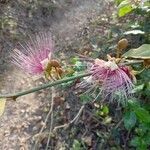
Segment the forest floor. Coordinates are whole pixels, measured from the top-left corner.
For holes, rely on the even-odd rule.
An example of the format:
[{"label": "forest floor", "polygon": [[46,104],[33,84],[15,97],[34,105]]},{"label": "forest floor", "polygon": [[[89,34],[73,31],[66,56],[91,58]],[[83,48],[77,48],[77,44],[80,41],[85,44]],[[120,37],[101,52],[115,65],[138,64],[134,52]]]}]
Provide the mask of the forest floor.
[{"label": "forest floor", "polygon": [[[85,54],[92,50],[94,44],[100,45],[104,46],[107,42],[105,37],[109,35],[109,29],[111,25],[111,15],[113,12],[113,5],[107,1],[97,0],[67,0],[69,1],[48,2],[46,1],[37,5],[34,3],[28,4],[24,1],[6,1],[6,5],[1,3],[0,11],[3,17],[6,15],[11,15],[12,27],[8,23],[1,33],[0,58],[0,89],[1,93],[12,93],[16,91],[20,91],[26,89],[39,85],[46,81],[41,77],[31,77],[11,64],[9,55],[18,43],[24,41],[25,37],[45,29],[51,31],[55,38],[56,48],[59,53],[59,56],[63,59],[75,55],[75,53],[80,53]],[[49,111],[51,102],[51,93],[49,89],[47,89],[18,98],[17,101],[7,101],[5,112],[0,119],[0,149],[5,150],[32,150],[35,144],[36,136],[44,124],[45,119]],[[71,149],[75,139],[81,138],[90,150],[95,150],[101,147],[101,149],[105,149],[105,141],[101,141],[101,136],[105,133],[110,133],[106,126],[100,125],[98,120],[85,111],[80,122],[79,121],[74,128],[60,132],[59,136],[53,138],[50,142],[50,146],[52,150]],[[62,93],[59,89],[55,94],[56,105],[54,110],[57,117],[60,116],[57,120],[55,124],[60,125],[72,119],[78,111],[80,107],[79,99],[71,89],[70,90],[66,89],[66,91]],[[44,149],[47,141],[47,136],[43,135],[39,141],[37,149]],[[52,3],[56,4],[50,10],[46,7]],[[48,123],[44,131],[46,132],[49,127],[50,121]],[[99,55],[104,55],[105,51],[102,50]],[[97,129],[101,129],[101,133],[96,132]],[[99,39],[95,39],[94,37],[99,37]],[[96,137],[99,133],[99,138]]]}]

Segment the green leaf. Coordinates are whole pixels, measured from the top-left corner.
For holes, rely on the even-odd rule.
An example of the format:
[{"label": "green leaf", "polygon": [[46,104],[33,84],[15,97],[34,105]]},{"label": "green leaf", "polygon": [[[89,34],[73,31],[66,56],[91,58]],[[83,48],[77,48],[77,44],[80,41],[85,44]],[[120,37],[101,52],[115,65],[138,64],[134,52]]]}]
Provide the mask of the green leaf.
[{"label": "green leaf", "polygon": [[0,118],[4,112],[5,108],[6,100],[5,98],[1,98],[0,101]]},{"label": "green leaf", "polygon": [[80,99],[82,102],[84,104],[92,100],[92,99],[89,95],[85,94],[82,94],[78,97],[80,97]]},{"label": "green leaf", "polygon": [[133,110],[140,107],[140,105],[139,101],[136,100],[138,99],[129,99],[128,102],[128,107]]},{"label": "green leaf", "polygon": [[77,64],[75,63],[80,60],[79,59],[78,57],[74,57],[70,59],[70,60],[72,64]]},{"label": "green leaf", "polygon": [[147,146],[148,146],[144,139],[141,137],[136,136],[136,137],[133,138],[130,143],[132,147],[133,146],[136,147],[137,150],[147,150]]},{"label": "green leaf", "polygon": [[119,17],[122,17],[129,13],[134,9],[131,4],[130,2],[131,1],[125,0],[121,2],[118,7],[118,13]]},{"label": "green leaf", "polygon": [[136,115],[138,120],[145,123],[150,123],[150,115],[149,111],[148,111],[144,108],[141,107],[138,101],[133,100],[129,100],[128,103],[129,108],[134,112],[135,112]]},{"label": "green leaf", "polygon": [[135,87],[132,91],[132,93],[135,93],[143,91],[144,87],[145,84],[141,84],[136,86]]},{"label": "green leaf", "polygon": [[83,62],[79,61],[77,61],[74,66],[74,69],[77,71],[82,71],[86,66]]},{"label": "green leaf", "polygon": [[145,59],[150,59],[150,44],[144,44],[138,48],[134,49],[132,49],[123,54],[122,56],[126,58],[130,58]]},{"label": "green leaf", "polygon": [[139,136],[143,136],[144,135],[145,136],[149,134],[150,134],[149,130],[150,132],[150,123],[140,123],[138,128],[137,128],[136,132]]},{"label": "green leaf", "polygon": [[109,114],[109,110],[108,106],[104,105],[106,106],[102,106],[102,108],[101,108],[96,111],[96,115],[99,116],[107,116]]},{"label": "green leaf", "polygon": [[143,122],[148,123],[150,123],[150,115],[148,111],[143,108],[139,107],[140,108],[135,108],[135,110],[134,110],[136,114],[138,119]]},{"label": "green leaf", "polygon": [[134,35],[141,34],[145,34],[145,32],[140,30],[130,30],[132,31],[127,31],[123,33],[126,35],[133,34]]},{"label": "green leaf", "polygon": [[125,128],[128,130],[132,129],[135,125],[136,123],[136,119],[137,121],[135,113],[132,111],[131,112],[127,112],[124,117],[123,119],[124,121]]},{"label": "green leaf", "polygon": [[102,110],[103,114],[108,115],[109,111],[109,110],[108,106],[104,105],[106,106],[103,106]]},{"label": "green leaf", "polygon": [[125,0],[115,0],[115,2],[117,6],[123,1]]},{"label": "green leaf", "polygon": [[83,150],[81,146],[81,143],[77,140],[75,139],[73,143],[73,145],[71,149],[72,150]]},{"label": "green leaf", "polygon": [[136,146],[140,145],[141,141],[140,143],[140,138],[136,136],[136,137],[133,138],[130,143],[132,145],[130,146],[138,147]]}]

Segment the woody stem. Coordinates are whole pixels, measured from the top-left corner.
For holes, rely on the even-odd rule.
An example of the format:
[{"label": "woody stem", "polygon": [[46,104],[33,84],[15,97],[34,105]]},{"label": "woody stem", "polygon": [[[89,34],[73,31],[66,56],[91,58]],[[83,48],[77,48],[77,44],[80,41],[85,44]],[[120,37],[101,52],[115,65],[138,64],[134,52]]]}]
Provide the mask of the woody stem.
[{"label": "woody stem", "polygon": [[0,95],[0,98],[7,98],[14,99],[14,100],[19,97],[25,95],[35,92],[40,90],[45,89],[49,87],[55,86],[59,84],[65,83],[76,79],[81,78],[88,76],[92,75],[90,74],[92,73],[83,73],[85,74],[81,74],[67,78],[63,79],[48,83],[44,84],[41,86],[36,87],[31,89],[19,92],[12,94]]}]

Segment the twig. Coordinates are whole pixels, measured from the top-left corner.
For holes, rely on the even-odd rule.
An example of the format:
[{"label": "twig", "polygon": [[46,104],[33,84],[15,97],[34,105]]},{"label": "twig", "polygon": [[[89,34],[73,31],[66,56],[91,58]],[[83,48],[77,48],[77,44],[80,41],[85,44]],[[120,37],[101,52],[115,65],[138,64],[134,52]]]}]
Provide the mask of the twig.
[{"label": "twig", "polygon": [[[80,78],[88,76],[89,76],[93,73],[83,73],[85,74],[81,74],[76,76],[69,77],[65,79],[57,80],[57,81],[45,84],[44,84],[41,86],[36,87],[31,89],[19,92],[12,94],[10,94],[0,95],[0,98],[9,98],[6,100],[14,99],[12,100],[16,100],[18,97],[32,93],[40,90],[45,89],[49,87],[50,87],[63,83],[67,82]],[[138,60],[140,61],[129,62],[121,63],[118,65],[127,65],[141,63],[143,62],[143,60]]]},{"label": "twig", "polygon": [[55,89],[53,86],[52,91],[52,95],[51,108],[51,120],[49,132],[47,144],[45,150],[48,150],[49,145],[50,141],[51,134],[52,132],[54,119],[53,121],[54,114],[53,113],[54,102],[55,92],[56,94]]},{"label": "twig", "polygon": [[123,117],[117,124],[114,128],[115,129],[116,129],[120,126],[123,121]]},{"label": "twig", "polygon": [[[52,116],[53,112],[54,100],[54,95],[53,94],[55,93],[52,87],[52,96],[51,100],[52,98],[51,103],[51,107],[47,115],[43,125],[39,133],[37,133],[39,134],[34,136],[36,136],[41,135],[45,127],[50,115]],[[37,149],[37,145],[39,141],[39,137],[36,141],[33,149],[36,150]],[[51,124],[52,124],[52,120],[53,120],[51,116]],[[51,126],[52,126],[53,125],[51,125]]]},{"label": "twig", "polygon": [[[96,121],[100,124],[105,126],[105,124],[94,116],[91,111],[90,112],[87,108],[86,111],[95,121]],[[103,119],[100,115],[99,118],[103,120]]]},{"label": "twig", "polygon": [[128,139],[130,135],[131,131],[130,129],[127,133],[127,136],[124,141],[124,148],[126,149]]},{"label": "twig", "polygon": [[63,128],[67,128],[72,124],[77,121],[80,116],[82,112],[85,107],[85,105],[82,105],[82,106],[75,117],[68,123],[58,126],[56,126],[53,130],[55,133],[58,129]]},{"label": "twig", "polygon": [[0,95],[0,98],[6,98],[16,100],[16,98],[17,98],[21,96],[29,94],[40,90],[45,89],[49,87],[50,87],[63,83],[67,82],[80,78],[84,77],[89,76],[92,74],[90,73],[86,73],[82,74],[75,76],[70,77],[65,79],[57,80],[57,81],[45,84],[44,84],[41,86],[36,87],[28,90],[12,94]]},{"label": "twig", "polygon": [[75,53],[76,55],[80,57],[80,59],[87,61],[94,62],[94,59],[87,56],[81,54]]}]

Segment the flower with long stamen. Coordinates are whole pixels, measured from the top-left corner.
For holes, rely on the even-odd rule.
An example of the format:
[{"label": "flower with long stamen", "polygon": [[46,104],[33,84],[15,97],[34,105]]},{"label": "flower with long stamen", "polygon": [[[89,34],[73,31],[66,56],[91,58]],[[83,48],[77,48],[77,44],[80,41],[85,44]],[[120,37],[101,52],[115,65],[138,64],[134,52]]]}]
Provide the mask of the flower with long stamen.
[{"label": "flower with long stamen", "polygon": [[[134,86],[133,82],[134,80],[133,76],[129,67],[127,66],[120,66],[116,63],[116,59],[111,57],[108,57],[108,61],[105,61],[100,59],[96,59],[94,60],[92,66],[87,70],[90,70],[91,74],[91,76],[84,78],[84,79],[81,83],[77,84],[77,88],[82,88],[83,90],[87,90],[83,93],[93,96],[91,95],[95,95],[95,101],[101,94],[102,99],[105,100],[109,100],[111,103],[114,99],[115,100],[119,103],[126,103],[126,101],[131,95],[132,97],[132,90]],[[98,93],[97,95],[98,90],[96,89],[100,89],[99,95]]]},{"label": "flower with long stamen", "polygon": [[128,98],[131,94],[132,88],[133,90],[133,85],[131,77],[129,70],[130,69],[126,66],[118,66],[115,62],[114,60],[104,61],[105,60],[96,59],[91,69],[92,77],[92,79],[96,81],[101,84],[101,93],[104,98],[108,98],[111,100],[117,99],[120,100],[124,100]]},{"label": "flower with long stamen", "polygon": [[33,75],[40,74],[42,73],[47,65],[48,62],[51,58],[54,48],[54,44],[52,39],[49,33],[43,33],[36,35],[35,38],[31,38],[29,42],[25,43],[25,45],[21,47],[24,48],[21,50],[15,49],[13,54],[12,55],[12,62],[26,72]]}]

